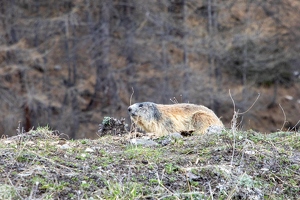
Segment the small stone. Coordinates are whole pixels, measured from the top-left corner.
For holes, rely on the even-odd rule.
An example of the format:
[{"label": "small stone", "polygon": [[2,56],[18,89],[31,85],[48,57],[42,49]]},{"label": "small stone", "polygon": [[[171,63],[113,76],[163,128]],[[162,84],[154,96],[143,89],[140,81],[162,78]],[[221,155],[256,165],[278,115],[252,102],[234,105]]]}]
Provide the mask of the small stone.
[{"label": "small stone", "polygon": [[214,125],[210,126],[207,130],[206,134],[210,135],[215,134],[213,135],[217,134],[217,135],[221,133],[224,128],[220,126],[219,126]]},{"label": "small stone", "polygon": [[196,175],[191,172],[187,172],[186,176],[187,176],[190,181],[195,181],[200,179],[200,177]]},{"label": "small stone", "polygon": [[62,145],[59,147],[62,149],[70,149],[71,148],[70,145],[66,144]]},{"label": "small stone", "polygon": [[160,142],[161,144],[161,145],[165,146],[171,143],[173,139],[175,140],[183,138],[183,137],[180,133],[174,132],[176,133],[172,133],[168,135]]},{"label": "small stone", "polygon": [[133,138],[135,139],[131,139],[130,142],[131,144],[138,145],[146,146],[147,147],[156,146],[159,144],[157,143],[152,140],[143,139],[139,139]]},{"label": "small stone", "polygon": [[160,142],[161,144],[161,145],[165,146],[171,143],[172,139],[169,137],[168,137],[164,139]]},{"label": "small stone", "polygon": [[177,132],[169,134],[170,139],[171,138],[178,139],[183,138],[183,137],[180,133]]},{"label": "small stone", "polygon": [[251,155],[255,155],[255,151],[247,151],[249,150],[245,151],[245,154]]},{"label": "small stone", "polygon": [[88,148],[85,149],[85,152],[91,153],[95,151],[94,149],[88,147]]},{"label": "small stone", "polygon": [[32,174],[32,172],[26,172],[24,173],[19,173],[18,176],[23,177],[31,176]]},{"label": "small stone", "polygon": [[292,99],[293,101],[293,97],[289,95],[286,95],[285,98],[286,99],[291,101]]},{"label": "small stone", "polygon": [[15,144],[15,141],[11,140],[4,140],[4,144],[9,144],[14,142]]},{"label": "small stone", "polygon": [[269,171],[269,169],[267,168],[261,168],[262,171]]},{"label": "small stone", "polygon": [[29,146],[35,145],[35,142],[31,141],[27,141],[26,144],[27,145],[31,145]]}]

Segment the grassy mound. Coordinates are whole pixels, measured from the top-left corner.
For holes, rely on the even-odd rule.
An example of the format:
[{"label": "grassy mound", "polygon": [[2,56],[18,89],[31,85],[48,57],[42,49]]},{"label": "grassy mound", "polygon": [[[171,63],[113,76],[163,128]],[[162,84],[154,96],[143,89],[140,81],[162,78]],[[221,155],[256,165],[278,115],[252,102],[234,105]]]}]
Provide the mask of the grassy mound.
[{"label": "grassy mound", "polygon": [[251,131],[234,133],[227,131],[217,134],[185,137],[181,139],[175,139],[169,144],[164,146],[148,147],[131,145],[125,136],[106,135],[96,140],[70,140],[62,139],[59,134],[44,127],[9,138],[0,139],[0,199],[297,199],[300,192],[300,134],[296,132],[279,132],[267,135]]}]

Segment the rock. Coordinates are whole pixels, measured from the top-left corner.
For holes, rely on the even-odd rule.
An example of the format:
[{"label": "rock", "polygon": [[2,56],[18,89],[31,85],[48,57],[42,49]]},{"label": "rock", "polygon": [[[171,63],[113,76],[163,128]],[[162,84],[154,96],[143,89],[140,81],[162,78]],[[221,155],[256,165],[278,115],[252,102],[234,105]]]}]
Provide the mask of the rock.
[{"label": "rock", "polygon": [[190,182],[191,181],[196,181],[200,179],[202,177],[200,177],[196,175],[191,172],[187,172],[186,175]]},{"label": "rock", "polygon": [[173,133],[169,134],[169,137],[172,139],[179,139],[184,137],[179,133],[175,132],[177,133]]},{"label": "rock", "polygon": [[247,151],[249,150],[245,151],[245,154],[251,155],[255,155],[255,151]]},{"label": "rock", "polygon": [[164,139],[160,142],[161,144],[161,145],[165,146],[171,143],[172,139],[171,141],[171,138],[168,137]]},{"label": "rock", "polygon": [[262,168],[259,170],[265,171],[269,171],[269,169],[267,168]]},{"label": "rock", "polygon": [[62,149],[70,149],[72,147],[68,144],[64,144],[59,147]]},{"label": "rock", "polygon": [[85,152],[91,153],[95,151],[94,149],[88,147],[88,148],[85,149]]},{"label": "rock", "polygon": [[223,127],[212,125],[214,126],[210,126],[207,130],[206,134],[210,135],[214,134],[218,134],[219,135],[222,131],[224,128]]},{"label": "rock", "polygon": [[173,138],[175,140],[183,138],[183,136],[179,133],[172,133],[168,135],[160,142],[163,146],[170,144]]},{"label": "rock", "polygon": [[139,139],[133,138],[135,139],[131,139],[130,142],[131,144],[136,145],[141,145],[147,147],[157,146],[159,144],[154,141],[149,139]]}]

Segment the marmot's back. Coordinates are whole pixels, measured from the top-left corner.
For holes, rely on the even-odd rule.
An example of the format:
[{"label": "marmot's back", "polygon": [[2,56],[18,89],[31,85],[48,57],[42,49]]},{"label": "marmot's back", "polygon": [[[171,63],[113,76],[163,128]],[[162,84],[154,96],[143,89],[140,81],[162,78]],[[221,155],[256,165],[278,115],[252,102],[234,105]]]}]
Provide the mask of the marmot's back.
[{"label": "marmot's back", "polygon": [[195,131],[195,133],[205,133],[208,127],[213,125],[223,127],[223,124],[215,114],[213,111],[204,106],[199,105],[182,103],[183,104],[175,104],[167,105],[157,104],[150,102],[144,102],[142,103],[138,103],[131,105],[128,109],[130,115],[133,122],[137,124],[141,128],[148,132],[153,132],[159,135],[164,135],[175,132],[188,131]]}]

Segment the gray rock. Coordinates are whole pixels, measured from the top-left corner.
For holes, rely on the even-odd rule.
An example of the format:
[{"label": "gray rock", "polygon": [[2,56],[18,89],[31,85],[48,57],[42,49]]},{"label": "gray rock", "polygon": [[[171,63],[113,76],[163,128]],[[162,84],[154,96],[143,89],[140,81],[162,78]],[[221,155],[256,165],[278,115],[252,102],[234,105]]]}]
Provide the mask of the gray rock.
[{"label": "gray rock", "polygon": [[150,139],[139,139],[133,138],[135,139],[131,139],[130,142],[131,144],[136,145],[141,145],[147,147],[157,146],[159,144],[154,141]]},{"label": "gray rock", "polygon": [[88,147],[88,148],[85,149],[85,152],[91,153],[95,151],[94,149]]},{"label": "gray rock", "polygon": [[217,135],[221,134],[221,133],[224,128],[224,127],[213,125],[211,126],[207,129],[207,130],[206,134],[210,135],[214,135],[217,134]]},{"label": "gray rock", "polygon": [[64,144],[59,147],[62,149],[70,149],[71,147],[71,146],[67,144]]},{"label": "gray rock", "polygon": [[176,132],[174,133],[169,134],[169,137],[172,139],[179,139],[184,137],[180,134],[181,133]]},{"label": "gray rock", "polygon": [[165,139],[163,139],[160,143],[164,146],[170,144],[172,140],[175,140],[183,138],[183,136],[179,133],[175,132],[177,133],[172,133],[165,137]]}]

